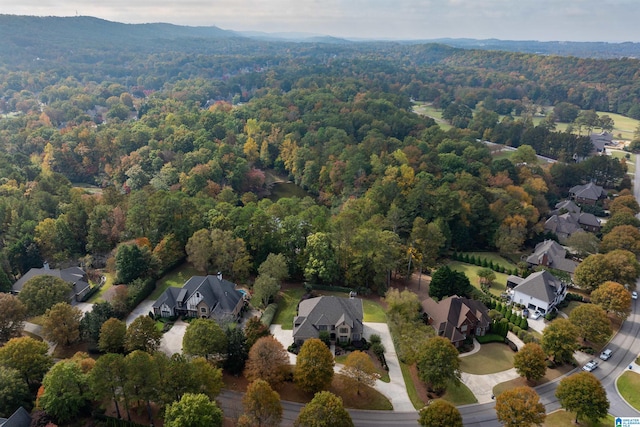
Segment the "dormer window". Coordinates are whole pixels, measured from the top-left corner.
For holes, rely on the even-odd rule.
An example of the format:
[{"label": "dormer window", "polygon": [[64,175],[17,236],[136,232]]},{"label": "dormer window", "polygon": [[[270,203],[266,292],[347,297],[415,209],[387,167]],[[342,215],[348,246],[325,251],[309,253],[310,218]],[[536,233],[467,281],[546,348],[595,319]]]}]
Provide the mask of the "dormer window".
[{"label": "dormer window", "polygon": [[198,292],[196,292],[196,297],[199,298],[200,298],[200,293]]}]

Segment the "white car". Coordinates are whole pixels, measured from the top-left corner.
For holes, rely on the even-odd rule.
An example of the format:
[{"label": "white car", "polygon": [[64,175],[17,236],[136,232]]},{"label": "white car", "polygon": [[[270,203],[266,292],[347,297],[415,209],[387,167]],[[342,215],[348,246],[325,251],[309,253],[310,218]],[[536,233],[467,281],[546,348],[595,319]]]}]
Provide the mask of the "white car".
[{"label": "white car", "polygon": [[582,367],[582,370],[589,372],[590,372],[596,369],[598,365],[598,362],[595,360],[590,360],[586,365]]},{"label": "white car", "polygon": [[542,315],[542,313],[540,311],[536,310],[531,314],[531,318],[534,320],[535,320],[539,319]]},{"label": "white car", "polygon": [[607,360],[612,356],[612,352],[613,353],[611,349],[606,349],[600,354],[599,358],[603,360]]},{"label": "white car", "polygon": [[637,291],[633,291],[631,294],[631,296],[633,300],[637,300],[638,299],[638,295]]}]

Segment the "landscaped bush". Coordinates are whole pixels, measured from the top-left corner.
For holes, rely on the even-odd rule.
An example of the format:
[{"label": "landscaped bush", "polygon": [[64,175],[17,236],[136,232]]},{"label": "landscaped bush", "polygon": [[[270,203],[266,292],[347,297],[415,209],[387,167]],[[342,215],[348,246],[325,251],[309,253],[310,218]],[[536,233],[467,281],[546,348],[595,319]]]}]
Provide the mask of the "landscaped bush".
[{"label": "landscaped bush", "polygon": [[486,334],[483,336],[477,336],[475,337],[477,341],[481,344],[496,342],[504,343],[505,338],[503,336],[493,333],[489,333],[491,334]]},{"label": "landscaped bush", "polygon": [[299,351],[299,348],[297,344],[295,343],[293,343],[287,348],[288,352],[289,352],[297,355]]},{"label": "landscaped bush", "polygon": [[570,292],[566,294],[565,299],[563,302],[568,301],[575,301],[584,302],[584,298],[582,295],[575,293]]},{"label": "landscaped bush", "polygon": [[268,305],[262,314],[260,320],[265,326],[269,327],[273,321],[274,318],[276,314],[278,307],[277,303],[273,303]]},{"label": "landscaped bush", "polygon": [[128,290],[128,296],[127,303],[130,310],[134,308],[138,305],[152,293],[155,289],[155,278],[149,278],[145,279],[136,279],[127,286]]},{"label": "landscaped bush", "polygon": [[320,331],[319,334],[319,339],[323,342],[329,347],[330,345],[330,333],[327,331]]},{"label": "landscaped bush", "polygon": [[369,339],[369,341],[373,347],[374,344],[380,344],[381,342],[381,337],[377,334],[372,334]]}]

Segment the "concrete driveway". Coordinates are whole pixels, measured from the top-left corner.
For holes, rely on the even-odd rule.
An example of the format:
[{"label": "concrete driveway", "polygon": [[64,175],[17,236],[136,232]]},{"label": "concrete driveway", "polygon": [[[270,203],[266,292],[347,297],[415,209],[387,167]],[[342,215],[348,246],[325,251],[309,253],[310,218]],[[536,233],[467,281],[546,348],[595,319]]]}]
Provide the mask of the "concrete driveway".
[{"label": "concrete driveway", "polygon": [[169,331],[164,334],[160,343],[159,350],[171,357],[175,353],[182,353],[182,342],[186,329],[189,324],[181,320],[177,320],[174,324]]},{"label": "concrete driveway", "polygon": [[126,321],[127,326],[129,325],[138,317],[146,315],[153,311],[152,306],[155,302],[155,300],[144,300],[127,316]]}]

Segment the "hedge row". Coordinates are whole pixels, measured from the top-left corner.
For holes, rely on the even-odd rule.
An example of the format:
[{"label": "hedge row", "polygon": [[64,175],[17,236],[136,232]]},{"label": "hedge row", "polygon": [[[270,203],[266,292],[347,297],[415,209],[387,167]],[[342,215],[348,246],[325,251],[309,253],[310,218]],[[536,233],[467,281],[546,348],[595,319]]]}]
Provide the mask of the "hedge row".
[{"label": "hedge row", "polygon": [[459,253],[455,252],[452,256],[452,259],[458,261],[471,264],[490,269],[497,272],[506,274],[517,275],[518,271],[517,268],[509,269],[499,264],[494,264],[492,260],[488,260],[485,258],[475,257],[474,255],[470,255],[466,253]]},{"label": "hedge row", "polygon": [[267,327],[269,327],[273,321],[274,318],[276,314],[278,307],[279,306],[275,303],[270,303],[266,308],[262,314],[260,321]]}]

